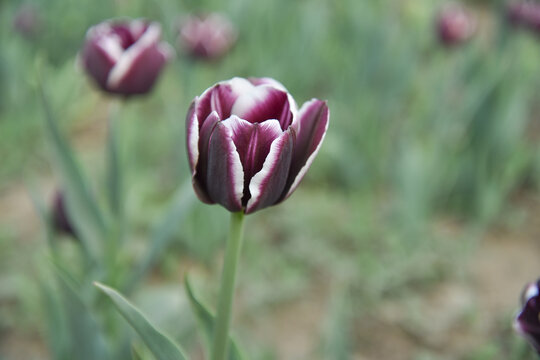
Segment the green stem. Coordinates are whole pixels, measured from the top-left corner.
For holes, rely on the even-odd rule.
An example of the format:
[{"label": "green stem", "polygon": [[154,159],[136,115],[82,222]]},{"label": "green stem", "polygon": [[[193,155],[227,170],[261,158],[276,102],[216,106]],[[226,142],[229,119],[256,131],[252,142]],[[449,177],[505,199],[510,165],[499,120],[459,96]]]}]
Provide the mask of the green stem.
[{"label": "green stem", "polygon": [[222,274],[217,316],[214,331],[211,355],[211,360],[225,360],[229,341],[229,331],[231,319],[231,311],[235,285],[235,281],[239,260],[243,238],[243,226],[244,212],[231,213],[231,218],[228,243],[227,242],[225,257]]}]

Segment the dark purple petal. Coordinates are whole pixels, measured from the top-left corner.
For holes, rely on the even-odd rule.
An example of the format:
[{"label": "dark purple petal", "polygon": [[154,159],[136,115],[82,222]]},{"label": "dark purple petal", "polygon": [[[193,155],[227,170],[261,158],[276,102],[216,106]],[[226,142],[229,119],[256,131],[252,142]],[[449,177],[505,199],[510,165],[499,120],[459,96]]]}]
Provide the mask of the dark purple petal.
[{"label": "dark purple petal", "polygon": [[293,113],[287,92],[278,89],[272,86],[264,85],[254,87],[251,91],[243,93],[237,98],[231,111],[235,115],[252,123],[259,123],[270,119],[274,119],[278,120],[281,126],[282,130],[286,130],[291,124],[293,117]]},{"label": "dark purple petal", "polygon": [[222,122],[222,124],[231,130],[232,138],[240,158],[244,173],[244,190],[242,204],[245,205],[251,196],[249,192],[249,184],[253,176],[261,170],[265,160],[269,153],[272,142],[283,133],[277,120],[271,120],[261,123],[252,124],[233,115],[232,117]]},{"label": "dark purple petal", "polygon": [[111,49],[114,45],[107,46],[108,41],[101,39],[87,41],[81,55],[82,63],[86,70],[101,88],[105,90],[107,89],[107,80],[110,72],[121,54],[121,50],[113,51]]},{"label": "dark purple petal", "polygon": [[213,203],[208,194],[207,187],[207,173],[208,155],[209,141],[215,126],[220,120],[216,112],[214,110],[207,118],[202,125],[198,133],[198,159],[195,165],[195,170],[192,170],[192,177],[194,186],[198,189],[197,193],[203,202]]},{"label": "dark purple petal", "polygon": [[282,200],[286,199],[296,188],[309,168],[320,148],[328,127],[329,115],[329,110],[325,101],[313,99],[304,104],[299,111],[298,117],[290,128],[294,130],[295,138],[293,154],[290,171],[285,189],[281,199]]},{"label": "dark purple petal", "polygon": [[203,93],[200,98],[195,111],[199,119],[205,119],[212,111],[216,111],[221,119],[228,119],[231,115],[231,110],[238,97],[243,93],[251,91],[254,87],[250,82],[242,78],[234,78],[228,81],[221,82],[217,84]]},{"label": "dark purple petal", "polygon": [[56,191],[54,197],[52,207],[52,222],[53,228],[57,233],[69,235],[75,238],[78,238],[69,218],[65,203],[64,196],[60,191]]},{"label": "dark purple petal", "polygon": [[246,213],[251,213],[272,205],[279,201],[285,187],[292,158],[293,148],[293,136],[290,130],[285,132],[271,144],[270,150],[261,170],[256,174],[252,178],[249,185],[249,192],[251,196],[246,206]]},{"label": "dark purple petal", "polygon": [[158,24],[152,24],[138,41],[124,52],[110,73],[107,81],[107,85],[110,91],[122,94],[142,94],[148,92],[153,86],[158,76],[168,59],[168,51],[159,45],[159,41],[161,34],[161,30]]},{"label": "dark purple petal", "polygon": [[244,175],[241,161],[235,145],[232,139],[233,135],[231,129],[224,125],[223,122],[218,122],[215,127],[210,138],[208,150],[207,173],[207,191],[209,196],[212,201],[219,203],[230,211],[234,212],[242,210],[242,203]]},{"label": "dark purple petal", "polygon": [[514,321],[514,328],[520,335],[524,336],[537,352],[540,353],[540,301],[539,282],[533,284],[529,284],[526,288],[523,295],[523,308]]}]

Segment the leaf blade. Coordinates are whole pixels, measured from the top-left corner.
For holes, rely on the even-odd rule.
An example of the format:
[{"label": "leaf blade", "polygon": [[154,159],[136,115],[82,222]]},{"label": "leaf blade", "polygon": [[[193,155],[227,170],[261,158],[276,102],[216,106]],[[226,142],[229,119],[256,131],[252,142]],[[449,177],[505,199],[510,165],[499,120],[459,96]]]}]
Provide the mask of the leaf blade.
[{"label": "leaf blade", "polygon": [[166,335],[154,327],[146,318],[141,311],[132,304],[119,293],[116,290],[95,281],[94,285],[109,297],[119,312],[140,336],[143,341],[158,360],[188,360],[182,349],[171,339]]}]

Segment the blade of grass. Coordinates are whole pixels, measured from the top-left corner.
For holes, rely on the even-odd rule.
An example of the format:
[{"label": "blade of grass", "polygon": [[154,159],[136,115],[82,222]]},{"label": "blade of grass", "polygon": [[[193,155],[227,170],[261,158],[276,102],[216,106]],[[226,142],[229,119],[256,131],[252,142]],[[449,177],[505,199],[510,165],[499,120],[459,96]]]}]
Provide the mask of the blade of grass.
[{"label": "blade of grass", "polygon": [[119,312],[128,322],[139,335],[143,341],[158,360],[182,360],[187,359],[180,347],[171,339],[166,335],[154,327],[139,310],[120,294],[113,289],[97,282],[93,284],[100,289],[105,294],[109,297]]},{"label": "blade of grass", "polygon": [[60,175],[62,183],[62,190],[66,197],[69,218],[73,223],[89,255],[93,260],[97,260],[102,250],[102,244],[106,237],[106,225],[97,204],[94,199],[86,182],[81,170],[77,164],[72,151],[66,140],[61,134],[56,122],[42,84],[39,81],[39,94],[42,101],[44,113],[46,137],[51,148],[55,166]]}]

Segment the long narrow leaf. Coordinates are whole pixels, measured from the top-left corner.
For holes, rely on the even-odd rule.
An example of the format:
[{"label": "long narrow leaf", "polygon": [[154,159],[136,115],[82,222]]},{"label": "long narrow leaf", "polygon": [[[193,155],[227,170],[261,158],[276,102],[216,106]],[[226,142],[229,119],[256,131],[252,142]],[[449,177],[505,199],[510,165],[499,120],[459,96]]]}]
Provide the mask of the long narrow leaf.
[{"label": "long narrow leaf", "polygon": [[70,356],[81,360],[110,359],[108,348],[98,323],[93,316],[89,308],[84,301],[79,295],[80,291],[75,287],[75,283],[65,272],[58,268],[56,268],[60,287],[64,302],[65,314],[68,321],[68,325],[70,340]]},{"label": "long narrow leaf", "polygon": [[187,359],[180,347],[174,341],[154,327],[136,307],[115,290],[100,283],[94,283],[98,288],[110,298],[117,309],[139,335],[143,341],[158,360],[182,360]]},{"label": "long narrow leaf", "polygon": [[101,246],[106,236],[106,227],[100,211],[91,194],[81,170],[75,160],[73,153],[66,140],[61,134],[55,120],[44,90],[40,83],[39,91],[43,106],[44,113],[46,136],[52,150],[55,165],[60,174],[62,183],[62,190],[66,197],[69,218],[73,223],[87,250],[94,259],[98,257],[101,251]]},{"label": "long narrow leaf", "polygon": [[[199,326],[204,338],[207,348],[209,350],[213,337],[215,317],[207,307],[198,300],[193,291],[187,276],[185,278],[185,286],[188,297]],[[242,353],[232,336],[229,340],[229,349],[228,360],[241,360],[245,358]]]}]

